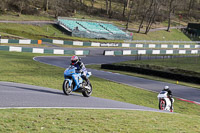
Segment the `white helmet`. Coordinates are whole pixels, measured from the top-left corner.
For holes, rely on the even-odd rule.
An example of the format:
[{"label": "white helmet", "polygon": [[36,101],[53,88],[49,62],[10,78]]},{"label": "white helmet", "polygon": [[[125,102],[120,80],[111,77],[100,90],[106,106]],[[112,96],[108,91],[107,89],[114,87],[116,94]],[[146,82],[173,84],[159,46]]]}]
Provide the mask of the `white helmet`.
[{"label": "white helmet", "polygon": [[169,89],[169,86],[165,86],[164,89],[167,90]]}]

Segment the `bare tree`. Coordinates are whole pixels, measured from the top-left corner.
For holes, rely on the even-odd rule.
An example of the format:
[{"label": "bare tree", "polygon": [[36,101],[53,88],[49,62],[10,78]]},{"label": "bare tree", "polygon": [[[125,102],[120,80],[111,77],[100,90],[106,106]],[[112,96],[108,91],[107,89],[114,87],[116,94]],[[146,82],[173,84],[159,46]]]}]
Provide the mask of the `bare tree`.
[{"label": "bare tree", "polygon": [[129,24],[130,18],[132,14],[134,3],[134,1],[132,1],[131,5],[128,16],[126,26],[126,30],[128,30],[128,26]]},{"label": "bare tree", "polygon": [[127,0],[123,0],[123,5],[124,3],[123,9],[122,16],[125,17],[125,15],[127,4]]},{"label": "bare tree", "polygon": [[91,5],[93,10],[95,0],[91,0]]},{"label": "bare tree", "polygon": [[150,30],[152,25],[155,20],[155,18],[160,8],[160,5],[159,0],[153,0],[153,7],[149,14],[147,18],[148,18],[147,22],[146,31],[145,29],[145,34],[147,34]]},{"label": "bare tree", "polygon": [[187,16],[190,16],[192,8],[194,7],[195,0],[189,0],[189,3]]},{"label": "bare tree", "polygon": [[[142,13],[142,17],[139,27],[138,32],[138,34],[143,26],[143,23],[146,17],[151,10],[151,9],[153,5],[153,1],[155,0],[151,0],[149,7],[148,7],[144,13],[143,15]],[[144,0],[143,3],[146,3],[147,1],[148,0]]]},{"label": "bare tree", "polygon": [[109,18],[113,17],[112,16],[112,0],[109,0]]},{"label": "bare tree", "polygon": [[49,7],[49,0],[45,0],[44,5],[45,12],[46,11],[48,11]]},{"label": "bare tree", "polygon": [[[29,14],[36,12],[39,16],[41,10],[45,11],[51,15],[59,16],[57,15],[69,16],[73,15],[78,11],[82,11],[90,14],[94,14],[99,15],[101,12],[102,16],[106,15],[110,18],[117,18],[115,19],[126,21],[127,30],[131,20],[135,22],[139,23],[138,32],[141,32],[141,27],[145,27],[147,34],[153,22],[159,22],[168,21],[168,26],[165,30],[169,31],[171,26],[171,21],[174,19],[172,18],[180,15],[187,19],[186,15],[191,18],[192,22],[199,21],[200,17],[199,12],[200,0],[108,0],[103,0],[105,4],[105,10],[99,9],[103,7],[94,5],[97,0],[87,0],[87,2],[90,2],[90,9],[83,3],[86,3],[86,0],[0,0],[0,14],[5,13],[8,11],[18,12],[19,15],[24,13]],[[157,14],[157,9],[155,3],[157,1],[158,3],[162,2],[160,10]],[[134,5],[132,7],[133,1],[134,1]],[[96,7],[94,11],[94,6]]]},{"label": "bare tree", "polygon": [[12,2],[14,3],[11,3],[17,7],[19,11],[19,15],[21,15],[23,10],[25,10],[30,4],[30,0],[20,0],[16,1]]},{"label": "bare tree", "polygon": [[129,8],[130,0],[127,0],[126,4],[126,8]]},{"label": "bare tree", "polygon": [[84,1],[85,0],[80,0],[80,4],[83,5]]},{"label": "bare tree", "polygon": [[109,5],[108,0],[106,0],[106,13],[108,16],[109,12]]},{"label": "bare tree", "polygon": [[[67,0],[50,0],[49,2],[49,6],[52,8],[50,9],[54,11],[54,15],[56,19],[59,15],[63,14],[67,14],[67,8],[65,8],[70,6],[68,5],[69,3],[65,1]],[[71,4],[75,4],[77,3],[73,3]],[[76,9],[74,8],[73,8],[74,10]]]},{"label": "bare tree", "polygon": [[6,9],[6,5],[7,1],[6,0],[2,0],[0,6],[0,14],[2,12],[3,13]]},{"label": "bare tree", "polygon": [[173,11],[175,7],[174,4],[175,0],[170,0],[169,2],[168,15],[168,24],[167,31],[170,31],[171,22],[171,18],[172,12]]}]

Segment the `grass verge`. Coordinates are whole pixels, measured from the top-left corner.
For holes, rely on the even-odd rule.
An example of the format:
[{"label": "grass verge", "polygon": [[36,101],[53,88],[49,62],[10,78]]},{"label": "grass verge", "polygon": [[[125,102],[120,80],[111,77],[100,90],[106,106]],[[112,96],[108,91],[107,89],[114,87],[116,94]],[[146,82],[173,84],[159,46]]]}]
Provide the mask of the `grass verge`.
[{"label": "grass verge", "polygon": [[[115,64],[124,65],[124,64],[131,65],[140,65],[149,66],[149,68],[153,69],[157,69],[162,68],[164,70],[170,69],[171,68],[176,69],[180,69],[188,71],[199,72],[200,72],[200,56],[190,57],[178,56],[178,55],[176,56],[180,58],[171,58],[155,59],[145,60],[129,61],[119,63],[115,63]],[[156,68],[157,67],[159,68]]]},{"label": "grass verge", "polygon": [[150,132],[169,132],[173,133],[182,132],[199,132],[200,128],[199,125],[200,125],[199,116],[194,116],[179,114],[171,114],[151,112],[133,111],[108,110],[88,110],[80,109],[82,110],[74,109],[15,109],[8,109],[4,110],[0,110],[0,132],[46,132],[44,133],[53,132],[135,132],[139,133]]},{"label": "grass verge", "polygon": [[134,33],[134,40],[151,40],[158,41],[156,40],[165,41],[191,41],[191,39],[178,29],[172,29],[170,30],[172,31],[168,32],[165,30],[153,31],[155,32],[150,32],[147,34],[138,33]]},{"label": "grass verge", "polygon": [[11,43],[13,44],[10,43],[8,44],[0,44],[0,46],[12,46],[25,47],[40,47],[44,48],[45,47],[49,47],[47,45],[43,44],[19,44]]},{"label": "grass verge", "polygon": [[102,40],[92,39],[84,38],[74,37],[64,34],[54,25],[48,24],[35,25],[27,24],[20,24],[4,23],[0,23],[0,32],[3,33],[2,37],[7,36],[5,33],[13,35],[19,36],[30,39],[36,39],[48,38],[53,39],[68,40],[85,41],[92,42],[90,41],[99,42],[124,42],[121,40]]},{"label": "grass verge", "polygon": [[51,17],[40,16],[36,15],[22,15],[24,14],[18,15],[20,14],[10,12],[9,14],[0,15],[0,20],[15,21],[44,21],[55,20],[55,18]]}]

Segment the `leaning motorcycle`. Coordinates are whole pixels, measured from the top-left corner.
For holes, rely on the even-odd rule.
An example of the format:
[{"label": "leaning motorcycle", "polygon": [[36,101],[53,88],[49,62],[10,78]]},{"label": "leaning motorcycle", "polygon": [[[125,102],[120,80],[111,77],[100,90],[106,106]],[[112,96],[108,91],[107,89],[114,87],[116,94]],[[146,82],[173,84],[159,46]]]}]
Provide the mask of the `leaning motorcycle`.
[{"label": "leaning motorcycle", "polygon": [[[172,112],[173,112],[173,106],[172,109],[170,109],[171,106],[171,102],[169,98],[168,97],[168,92],[166,91],[162,91],[158,94],[157,98],[158,96],[159,104],[159,109],[162,110],[166,110]],[[174,99],[172,97],[172,103],[174,103]]]},{"label": "leaning motorcycle", "polygon": [[[89,84],[81,77],[81,73],[80,70],[76,69],[78,68],[74,66],[69,66],[64,72],[64,77],[65,79],[63,83],[63,90],[64,94],[69,95],[73,92],[80,92],[82,93],[84,97],[89,97],[92,93],[92,86],[90,82]],[[92,75],[91,72],[87,72],[86,76],[89,78]]]}]

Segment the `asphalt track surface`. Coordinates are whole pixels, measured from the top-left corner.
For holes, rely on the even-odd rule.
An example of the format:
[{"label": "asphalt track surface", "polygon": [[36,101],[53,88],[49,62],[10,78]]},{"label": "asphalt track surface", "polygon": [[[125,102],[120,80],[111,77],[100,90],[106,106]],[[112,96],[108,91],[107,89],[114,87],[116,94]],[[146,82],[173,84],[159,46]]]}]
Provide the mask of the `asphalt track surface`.
[{"label": "asphalt track surface", "polygon": [[[200,103],[200,90],[195,88],[185,86],[174,84],[157,81],[141,78],[114,73],[97,70],[92,69],[88,69],[88,71],[91,71],[94,76],[106,79],[112,81],[128,85],[144,89],[156,92],[160,92],[165,85],[168,85],[171,89],[173,93],[173,96],[184,99],[196,102],[196,103]],[[136,58],[133,56],[86,56],[88,57],[83,57],[81,58],[82,60],[86,65],[93,64],[111,63],[124,61],[133,60]],[[65,68],[69,66],[70,58],[71,57],[35,57],[34,59],[37,61],[48,64],[54,65],[56,66]]]},{"label": "asphalt track surface", "polygon": [[[70,108],[97,109],[113,109],[134,110],[149,111],[160,112],[164,112],[157,109],[131,104],[112,100],[105,99],[101,98],[93,97],[92,96],[88,98],[82,96],[81,94],[73,93],[69,96],[67,96],[60,90],[42,87],[31,85],[17,83],[7,82],[1,82],[0,80],[0,107],[1,109],[10,108]],[[61,62],[58,61],[56,64],[62,65],[62,60],[60,60]],[[65,56],[64,58],[61,59],[65,59]]]},{"label": "asphalt track surface", "polygon": [[94,109],[117,109],[134,110],[149,111],[160,112],[159,110],[151,108],[136,105],[127,103],[120,102],[112,100],[104,99],[95,97],[91,97],[87,98],[81,95],[74,93],[69,96],[64,95],[62,91],[54,89],[29,85],[7,82],[0,82],[0,108],[73,108]]}]

